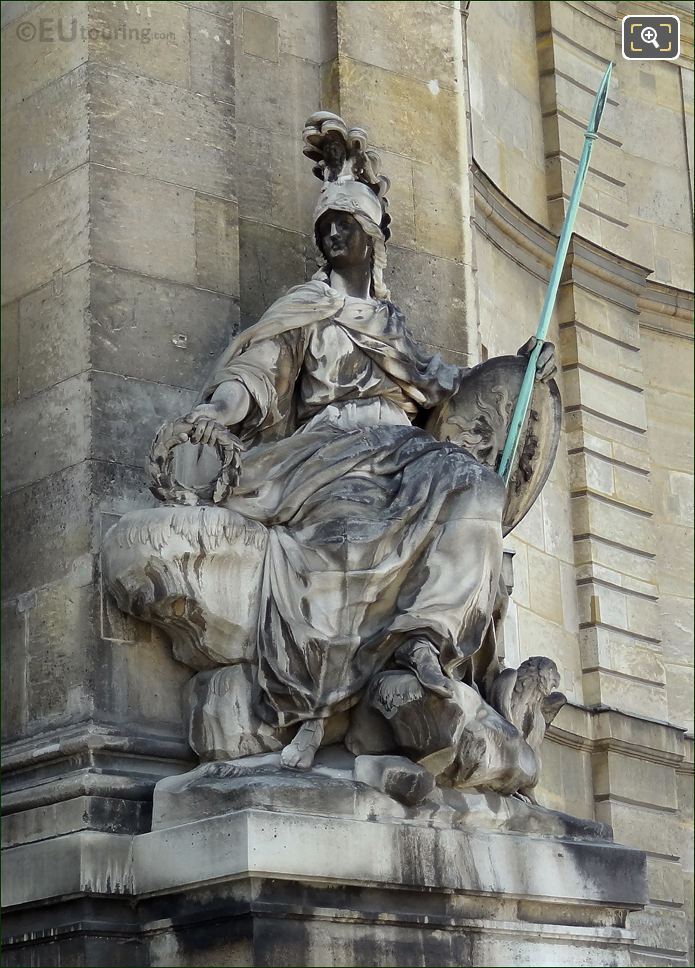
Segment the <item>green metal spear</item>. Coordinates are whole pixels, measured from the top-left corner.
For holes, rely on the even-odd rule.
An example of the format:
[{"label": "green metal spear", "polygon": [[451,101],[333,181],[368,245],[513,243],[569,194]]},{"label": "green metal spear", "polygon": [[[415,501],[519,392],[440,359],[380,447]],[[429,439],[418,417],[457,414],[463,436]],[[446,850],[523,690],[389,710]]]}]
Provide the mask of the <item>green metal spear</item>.
[{"label": "green metal spear", "polygon": [[525,423],[532,395],[538,358],[546,338],[573,229],[594,143],[605,104],[613,66],[611,62],[607,68],[596,95],[588,125],[584,135],[585,141],[558,246],[536,334],[537,343],[530,356],[497,471],[507,485],[514,465],[522,428]]}]

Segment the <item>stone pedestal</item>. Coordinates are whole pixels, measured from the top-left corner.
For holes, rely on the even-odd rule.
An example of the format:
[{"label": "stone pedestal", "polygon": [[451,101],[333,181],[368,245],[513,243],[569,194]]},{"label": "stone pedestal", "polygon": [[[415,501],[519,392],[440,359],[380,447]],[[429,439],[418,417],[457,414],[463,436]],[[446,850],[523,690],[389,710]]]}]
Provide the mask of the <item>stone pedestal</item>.
[{"label": "stone pedestal", "polygon": [[[608,842],[438,825],[431,818],[324,817],[298,812],[282,813],[256,807],[163,828],[136,837],[83,831],[55,840],[20,846],[7,853],[8,875],[5,964],[140,965],[165,966],[300,965],[311,966],[630,965],[629,943],[635,938],[625,927],[626,914],[647,901],[644,853]],[[495,814],[497,797],[477,806],[477,819]]]}]

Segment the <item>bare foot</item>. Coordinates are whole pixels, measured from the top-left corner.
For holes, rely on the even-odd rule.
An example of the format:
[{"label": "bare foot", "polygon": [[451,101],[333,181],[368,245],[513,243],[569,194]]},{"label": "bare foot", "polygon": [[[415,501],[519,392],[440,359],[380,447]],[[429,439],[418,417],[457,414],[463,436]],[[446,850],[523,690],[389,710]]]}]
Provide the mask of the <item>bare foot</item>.
[{"label": "bare foot", "polygon": [[440,665],[438,654],[433,645],[425,639],[416,639],[399,647],[394,656],[396,663],[414,672],[421,684],[427,689],[444,698],[452,698],[453,692],[451,681],[444,673]]},{"label": "bare foot", "polygon": [[303,769],[310,769],[324,734],[325,724],[323,719],[305,721],[300,727],[292,742],[283,748],[281,755],[281,765],[286,768]]}]

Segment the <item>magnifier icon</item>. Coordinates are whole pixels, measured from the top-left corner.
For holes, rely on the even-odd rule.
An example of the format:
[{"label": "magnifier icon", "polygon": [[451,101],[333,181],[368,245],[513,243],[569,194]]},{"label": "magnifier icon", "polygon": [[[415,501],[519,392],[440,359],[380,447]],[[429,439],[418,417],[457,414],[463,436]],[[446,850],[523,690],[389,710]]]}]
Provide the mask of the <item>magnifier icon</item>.
[{"label": "magnifier icon", "polygon": [[652,45],[658,50],[660,49],[657,40],[658,33],[654,27],[647,26],[642,29],[640,36],[643,43]]}]

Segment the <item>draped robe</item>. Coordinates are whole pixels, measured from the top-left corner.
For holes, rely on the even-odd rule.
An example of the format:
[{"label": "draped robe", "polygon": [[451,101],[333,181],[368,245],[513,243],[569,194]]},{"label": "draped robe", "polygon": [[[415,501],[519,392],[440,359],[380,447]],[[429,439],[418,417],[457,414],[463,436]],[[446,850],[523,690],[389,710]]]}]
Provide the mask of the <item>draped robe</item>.
[{"label": "draped robe", "polygon": [[479,649],[491,613],[501,565],[504,488],[499,478],[456,444],[435,439],[413,423],[421,412],[437,406],[455,393],[468,372],[426,353],[408,332],[402,315],[390,302],[349,298],[317,280],[297,287],[278,300],[255,326],[243,332],[222,356],[202,395],[208,401],[223,382],[239,381],[253,402],[247,416],[236,429],[245,445],[240,483],[224,506],[268,527],[258,632],[259,713],[269,722],[282,726],[342,711],[355,703],[373,675],[392,662],[395,650],[410,637],[426,638],[438,651],[443,668],[451,675]]}]

